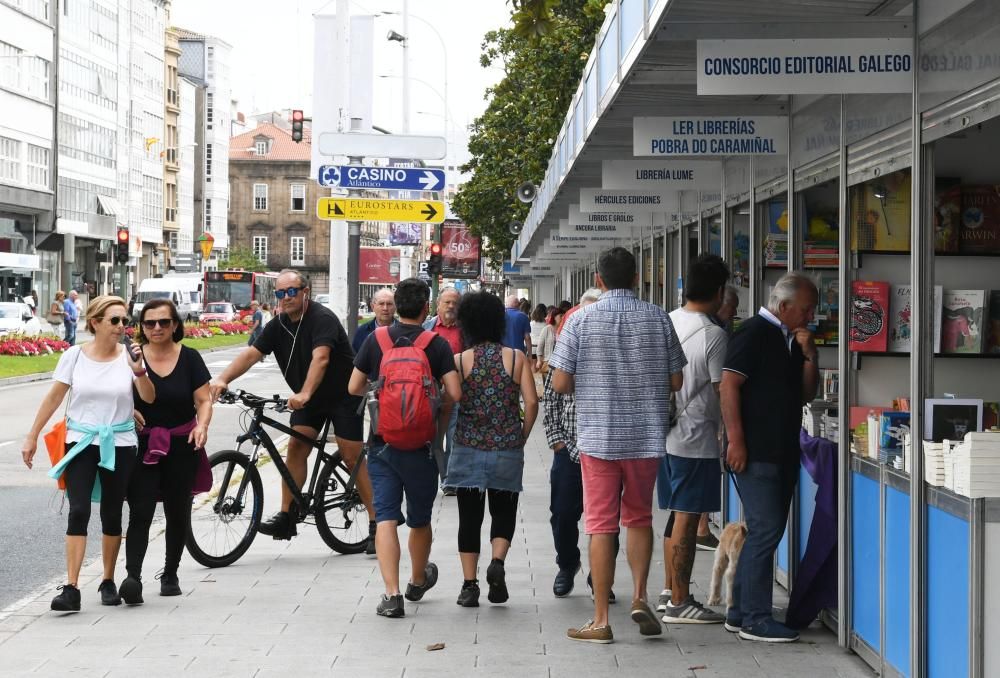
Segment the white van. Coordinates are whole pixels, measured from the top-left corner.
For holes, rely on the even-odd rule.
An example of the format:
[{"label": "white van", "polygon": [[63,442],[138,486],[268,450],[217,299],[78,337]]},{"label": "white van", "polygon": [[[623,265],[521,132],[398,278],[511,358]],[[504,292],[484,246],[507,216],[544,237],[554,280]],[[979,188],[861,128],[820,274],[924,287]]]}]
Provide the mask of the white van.
[{"label": "white van", "polygon": [[169,299],[175,304],[182,321],[195,320],[201,313],[200,286],[199,281],[193,278],[171,275],[163,277],[149,278],[142,281],[137,292],[132,314],[134,320],[138,320],[142,309],[146,302],[156,299]]}]

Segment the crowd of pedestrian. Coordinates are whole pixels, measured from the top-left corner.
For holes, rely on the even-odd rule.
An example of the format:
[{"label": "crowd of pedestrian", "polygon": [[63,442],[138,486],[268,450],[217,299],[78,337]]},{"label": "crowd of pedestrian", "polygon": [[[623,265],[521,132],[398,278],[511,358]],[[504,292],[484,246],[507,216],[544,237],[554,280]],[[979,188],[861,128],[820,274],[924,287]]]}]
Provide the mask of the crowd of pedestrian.
[{"label": "crowd of pedestrian", "polygon": [[[438,568],[431,560],[433,504],[439,491],[457,496],[457,551],[463,582],[455,582],[458,606],[477,607],[480,599],[481,527],[490,509],[489,558],[484,574],[491,604],[509,600],[506,570],[523,485],[524,447],[540,412],[551,459],[550,520],[556,555],[553,595],[562,598],[572,593],[583,560],[579,545],[579,520],[589,538],[588,584],[595,604],[592,617],[566,633],[571,640],[613,643],[610,615],[617,554],[623,544],[632,578],[629,615],[643,636],[660,635],[664,623],[719,624],[749,640],[788,642],[798,634],[772,618],[771,565],[798,475],[798,429],[801,405],[815,394],[818,377],[815,346],[808,328],[817,294],[810,278],[791,272],[776,283],[765,307],[732,331],[739,300],[722,258],[705,254],[693,261],[685,275],[684,305],[670,313],[635,296],[636,260],[625,248],[614,248],[600,255],[595,282],[576,304],[532,305],[514,294],[502,300],[490,293],[442,289],[432,315],[429,287],[414,277],[373,296],[374,317],[350,339],[336,315],[310,300],[309,280],[295,270],[283,271],[276,281],[274,317],[255,307],[249,346],[212,381],[199,353],[180,345],[184,330],[174,304],[162,299],[143,306],[135,342],[121,344],[129,314],[123,299],[98,296],[87,309],[86,324],[95,341],[66,351],[21,452],[29,468],[44,425],[66,399],[66,440],[50,474],[65,484],[70,507],[66,541],[68,574],[52,609],[79,610],[78,582],[92,500],[100,500],[105,572],[100,589],[102,604],[142,603],[143,563],[154,507],[162,499],[167,522],[161,596],[181,593],[177,570],[190,519],[192,493],[202,490],[212,401],[255,364],[271,353],[290,389],[291,428],[313,440],[329,419],[347,466],[359,465],[356,487],[369,513],[368,553],[376,555],[385,587],[375,612],[384,617],[404,617],[405,601],[418,602],[438,582]],[[733,605],[721,613],[694,598],[690,580],[697,550],[716,548],[707,517],[721,508],[720,487],[729,471],[740,489],[748,533],[737,570]],[[669,516],[663,528],[664,588],[653,602],[647,592],[654,542],[653,494]],[[280,510],[258,529],[275,539],[292,539],[301,516],[284,484]],[[286,459],[293,480],[304,484],[311,446],[293,436]],[[73,335],[79,314],[73,297],[58,292],[50,310]],[[114,573],[122,531],[122,503],[130,504],[125,579],[117,589]],[[411,573],[401,591],[399,527],[407,525]],[[366,397],[374,415],[366,432],[363,414]]]}]

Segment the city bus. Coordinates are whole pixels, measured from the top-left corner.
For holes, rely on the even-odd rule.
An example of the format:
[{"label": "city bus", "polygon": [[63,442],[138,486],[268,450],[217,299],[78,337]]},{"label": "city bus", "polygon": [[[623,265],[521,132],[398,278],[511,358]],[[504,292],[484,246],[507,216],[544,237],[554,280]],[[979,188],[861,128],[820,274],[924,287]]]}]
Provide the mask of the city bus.
[{"label": "city bus", "polygon": [[277,274],[269,272],[255,272],[239,270],[224,270],[222,271],[206,271],[205,278],[203,300],[205,306],[213,302],[230,302],[239,313],[241,318],[249,313],[251,301],[256,301],[261,304],[267,303],[273,306],[275,302],[274,296]]}]

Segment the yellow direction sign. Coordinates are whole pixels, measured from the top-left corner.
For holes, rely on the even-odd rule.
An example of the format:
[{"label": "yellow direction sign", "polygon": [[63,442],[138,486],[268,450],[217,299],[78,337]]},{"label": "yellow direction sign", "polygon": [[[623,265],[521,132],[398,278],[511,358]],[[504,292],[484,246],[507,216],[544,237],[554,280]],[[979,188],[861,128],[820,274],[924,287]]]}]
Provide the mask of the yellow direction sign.
[{"label": "yellow direction sign", "polygon": [[329,220],[358,221],[442,223],[445,218],[445,204],[440,201],[413,200],[364,199],[320,198],[317,203],[317,215],[320,219]]}]

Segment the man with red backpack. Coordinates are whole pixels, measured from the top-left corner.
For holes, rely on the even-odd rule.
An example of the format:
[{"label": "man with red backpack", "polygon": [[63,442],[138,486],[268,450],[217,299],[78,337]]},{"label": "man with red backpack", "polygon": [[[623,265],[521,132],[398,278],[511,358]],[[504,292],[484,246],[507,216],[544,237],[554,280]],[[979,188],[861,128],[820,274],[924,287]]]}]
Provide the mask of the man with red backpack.
[{"label": "man with red backpack", "polygon": [[[437,582],[438,567],[429,561],[432,539],[431,520],[433,503],[438,491],[438,467],[433,450],[441,446],[453,403],[461,400],[461,386],[452,351],[447,341],[421,327],[429,311],[430,290],[424,282],[415,277],[400,282],[393,294],[400,322],[388,327],[378,328],[362,345],[356,357],[348,391],[354,395],[366,395],[370,381],[374,387],[372,398],[378,402],[377,415],[373,416],[368,465],[373,488],[376,519],[376,553],[386,590],[375,611],[381,616],[396,618],[405,616],[404,603],[399,587],[400,546],[396,527],[404,521],[410,529],[408,545],[413,573],[405,593],[406,600],[417,601]],[[401,511],[404,494],[406,498],[406,515]]]}]

